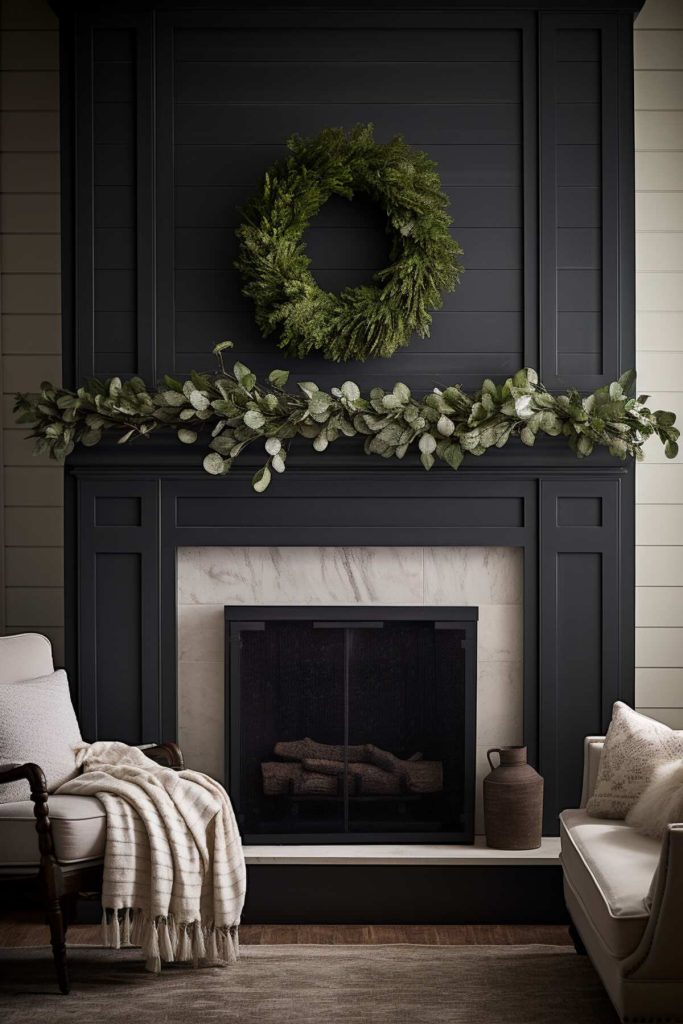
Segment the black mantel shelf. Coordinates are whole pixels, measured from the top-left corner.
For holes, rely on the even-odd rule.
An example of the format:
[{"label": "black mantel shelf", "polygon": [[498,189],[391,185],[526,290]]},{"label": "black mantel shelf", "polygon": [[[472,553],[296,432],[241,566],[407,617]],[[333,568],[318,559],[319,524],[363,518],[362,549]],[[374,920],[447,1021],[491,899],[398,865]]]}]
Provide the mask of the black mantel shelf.
[{"label": "black mantel shelf", "polygon": [[[631,460],[620,461],[603,449],[597,449],[587,458],[578,458],[564,439],[540,436],[533,447],[526,446],[517,438],[511,439],[504,449],[491,448],[482,456],[467,455],[457,472],[439,461],[427,474],[414,452],[400,460],[364,455],[360,438],[340,438],[323,453],[316,452],[309,441],[296,438],[288,454],[286,474],[274,474],[269,490],[262,496],[265,500],[277,491],[279,484],[292,472],[318,473],[324,476],[341,471],[377,475],[384,479],[398,475],[440,478],[446,476],[459,479],[473,476],[509,474],[536,477],[541,474],[626,476],[632,472]],[[102,473],[108,476],[114,471],[131,472],[148,472],[153,469],[160,477],[180,472],[194,474],[208,481],[226,481],[252,474],[268,458],[259,440],[243,452],[225,477],[213,477],[202,469],[202,460],[209,451],[209,433],[192,445],[184,445],[167,433],[159,433],[119,445],[114,435],[106,436],[94,447],[78,447],[67,460],[67,470],[77,475]]]}]

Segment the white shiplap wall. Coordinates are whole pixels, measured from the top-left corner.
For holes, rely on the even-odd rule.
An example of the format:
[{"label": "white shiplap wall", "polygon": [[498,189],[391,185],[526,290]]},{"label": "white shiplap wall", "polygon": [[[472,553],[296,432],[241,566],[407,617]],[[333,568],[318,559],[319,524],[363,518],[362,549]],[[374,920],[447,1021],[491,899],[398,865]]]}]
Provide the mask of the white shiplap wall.
[{"label": "white shiplap wall", "polygon": [[[654,407],[671,409],[683,423],[683,0],[648,0],[635,23],[635,73],[637,336],[638,391],[651,394]],[[636,704],[642,711],[678,728],[683,728],[683,456],[673,462],[666,460],[659,443],[648,443],[647,460],[637,468],[636,553]]]},{"label": "white shiplap wall", "polygon": [[11,413],[13,392],[37,390],[40,380],[61,380],[59,168],[59,54],[57,18],[45,0],[0,0],[0,268],[1,272],[0,381],[2,392],[0,534],[0,634],[36,630],[52,637],[56,662],[63,665],[62,470],[46,459],[33,457],[31,443],[24,440],[26,429],[17,429]]}]

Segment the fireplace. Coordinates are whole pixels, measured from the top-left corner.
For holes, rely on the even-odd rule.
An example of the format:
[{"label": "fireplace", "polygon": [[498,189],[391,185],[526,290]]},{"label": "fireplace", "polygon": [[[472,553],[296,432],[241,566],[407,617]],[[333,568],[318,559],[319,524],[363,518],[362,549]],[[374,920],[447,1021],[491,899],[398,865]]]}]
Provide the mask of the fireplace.
[{"label": "fireplace", "polygon": [[229,744],[225,771],[244,842],[471,842],[474,834],[474,785],[475,775],[477,608],[440,607],[241,607],[225,607],[227,709]]}]

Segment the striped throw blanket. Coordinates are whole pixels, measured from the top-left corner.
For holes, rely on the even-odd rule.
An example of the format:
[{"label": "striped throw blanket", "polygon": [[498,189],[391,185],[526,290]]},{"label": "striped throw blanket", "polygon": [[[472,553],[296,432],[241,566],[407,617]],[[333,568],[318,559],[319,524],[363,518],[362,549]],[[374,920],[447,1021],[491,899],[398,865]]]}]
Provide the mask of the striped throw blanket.
[{"label": "striped throw blanket", "polygon": [[200,960],[234,963],[239,956],[238,929],[246,888],[245,866],[241,842],[230,801],[222,786],[202,773],[186,770],[178,772],[155,764],[142,751],[122,743],[101,741],[77,748],[77,762],[84,772],[59,788],[58,793],[96,796],[106,808],[107,824],[102,900],[104,944],[117,949],[124,945],[141,945],[147,969],[159,974],[162,962],[187,961],[197,965]]}]

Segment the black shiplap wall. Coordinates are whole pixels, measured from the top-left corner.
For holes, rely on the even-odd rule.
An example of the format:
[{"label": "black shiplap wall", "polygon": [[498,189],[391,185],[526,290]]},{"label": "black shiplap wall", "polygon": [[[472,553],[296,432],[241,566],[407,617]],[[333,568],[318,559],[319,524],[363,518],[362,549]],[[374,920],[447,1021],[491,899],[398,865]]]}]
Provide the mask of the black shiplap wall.
[{"label": "black shiplap wall", "polygon": [[[80,125],[77,162],[81,171],[76,202],[79,221],[78,340],[73,376],[141,373],[151,377],[212,367],[211,346],[226,337],[235,341],[240,357],[260,373],[281,364],[326,386],[350,376],[367,385],[403,379],[419,389],[456,380],[474,388],[484,375],[504,376],[524,364],[537,365],[549,386],[595,387],[633,362],[628,324],[624,332],[619,298],[631,288],[630,271],[617,258],[621,235],[629,220],[620,173],[624,105],[630,94],[623,50],[628,14],[516,10],[377,11],[168,11],[81,15],[76,22]],[[239,210],[292,133],[311,134],[330,124],[348,126],[372,120],[379,140],[398,132],[435,157],[450,200],[454,234],[464,247],[464,280],[434,316],[432,335],[385,361],[337,367],[316,357],[295,364],[282,358],[274,337],[261,339],[233,266]],[[388,260],[383,217],[361,199],[351,204],[333,198],[313,222],[306,239],[320,285],[335,290],[364,281]]]}]

